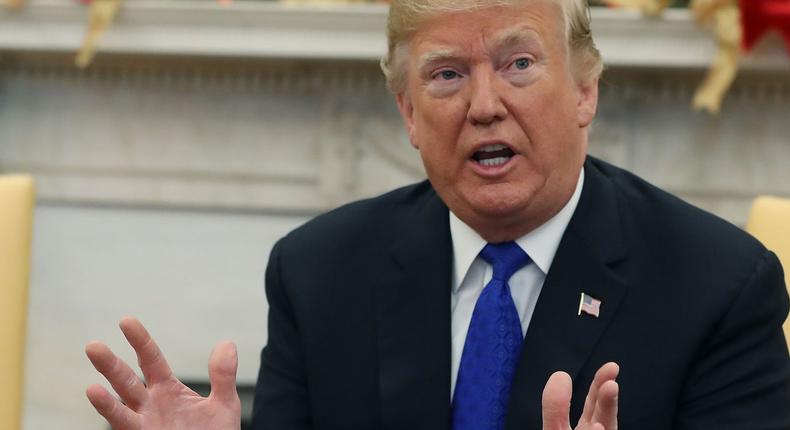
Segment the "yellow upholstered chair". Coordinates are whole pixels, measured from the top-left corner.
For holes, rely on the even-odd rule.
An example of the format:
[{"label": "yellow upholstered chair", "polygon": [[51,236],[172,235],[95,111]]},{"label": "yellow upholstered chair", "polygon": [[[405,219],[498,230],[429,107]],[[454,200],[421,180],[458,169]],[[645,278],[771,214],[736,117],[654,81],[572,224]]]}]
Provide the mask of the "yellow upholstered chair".
[{"label": "yellow upholstered chair", "polygon": [[[757,238],[768,248],[775,252],[780,260],[785,271],[785,283],[790,289],[790,199],[785,199],[773,197],[758,197],[753,203],[747,224],[746,230]],[[785,336],[790,346],[790,318],[784,324]]]},{"label": "yellow upholstered chair", "polygon": [[22,175],[0,176],[0,430],[17,430],[21,429],[22,407],[24,348],[29,271],[30,249],[34,196],[34,191],[32,177]]}]

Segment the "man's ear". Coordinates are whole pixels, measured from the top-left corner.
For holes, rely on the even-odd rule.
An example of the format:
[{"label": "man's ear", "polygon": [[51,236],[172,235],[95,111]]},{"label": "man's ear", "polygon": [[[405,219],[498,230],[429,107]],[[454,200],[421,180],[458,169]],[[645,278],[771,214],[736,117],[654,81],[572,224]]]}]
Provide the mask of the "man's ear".
[{"label": "man's ear", "polygon": [[416,149],[420,149],[416,139],[416,128],[414,116],[414,108],[409,95],[404,91],[396,95],[396,99],[397,105],[407,131],[411,145]]},{"label": "man's ear", "polygon": [[594,77],[578,84],[577,120],[579,127],[584,128],[590,125],[596,115],[598,100],[598,87],[599,79],[598,77]]}]

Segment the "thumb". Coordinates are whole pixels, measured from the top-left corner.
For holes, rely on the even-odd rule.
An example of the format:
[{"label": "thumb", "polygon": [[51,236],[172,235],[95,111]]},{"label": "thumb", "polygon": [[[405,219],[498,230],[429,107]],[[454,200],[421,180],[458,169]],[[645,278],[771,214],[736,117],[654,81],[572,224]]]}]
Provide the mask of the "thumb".
[{"label": "thumb", "polygon": [[569,419],[570,405],[572,393],[572,382],[570,376],[564,372],[555,372],[549,379],[544,388],[542,400],[543,430],[569,430],[570,426]]},{"label": "thumb", "polygon": [[209,378],[211,386],[211,396],[224,403],[231,403],[238,402],[239,399],[236,388],[236,376],[238,364],[238,359],[236,347],[232,342],[226,341],[216,345],[211,354],[209,361]]}]

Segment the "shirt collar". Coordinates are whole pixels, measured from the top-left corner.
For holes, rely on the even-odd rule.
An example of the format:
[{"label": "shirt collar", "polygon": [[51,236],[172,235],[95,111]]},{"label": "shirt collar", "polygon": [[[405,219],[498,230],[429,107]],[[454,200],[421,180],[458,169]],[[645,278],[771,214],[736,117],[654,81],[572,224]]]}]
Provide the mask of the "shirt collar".
[{"label": "shirt collar", "polygon": [[[567,203],[557,214],[540,226],[515,241],[528,255],[545,276],[548,272],[563,235],[570,221],[579,201],[584,181],[584,168],[582,168],[573,194]],[[480,252],[487,243],[481,236],[457,217],[454,213],[450,210],[450,229],[454,255],[453,292],[457,291],[468,271]]]}]

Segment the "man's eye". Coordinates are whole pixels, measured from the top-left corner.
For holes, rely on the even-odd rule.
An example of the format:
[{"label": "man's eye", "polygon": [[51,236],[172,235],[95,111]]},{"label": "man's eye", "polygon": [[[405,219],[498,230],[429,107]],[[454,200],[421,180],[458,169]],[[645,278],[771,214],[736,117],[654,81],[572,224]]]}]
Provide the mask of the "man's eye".
[{"label": "man's eye", "polygon": [[532,63],[532,61],[528,58],[520,58],[515,60],[512,64],[516,69],[520,70],[524,70],[530,67]]},{"label": "man's eye", "polygon": [[457,72],[450,70],[446,70],[439,72],[436,76],[436,77],[441,79],[442,80],[451,80],[455,79],[459,77],[459,75]]}]

